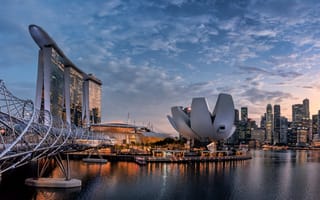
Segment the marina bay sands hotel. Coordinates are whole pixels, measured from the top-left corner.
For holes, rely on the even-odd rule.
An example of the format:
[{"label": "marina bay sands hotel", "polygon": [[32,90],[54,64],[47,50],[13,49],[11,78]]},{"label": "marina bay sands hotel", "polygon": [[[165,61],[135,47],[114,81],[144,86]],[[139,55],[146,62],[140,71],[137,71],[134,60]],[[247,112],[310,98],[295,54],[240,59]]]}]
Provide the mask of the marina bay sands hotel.
[{"label": "marina bay sands hotel", "polygon": [[32,37],[41,50],[39,50],[38,65],[38,72],[36,88],[36,93],[35,106],[40,109],[44,109],[50,111],[53,116],[57,116],[68,123],[83,127],[89,127],[90,124],[101,123],[101,88],[102,82],[91,74],[87,74],[81,70],[69,60],[51,37],[40,27],[36,25],[29,25],[29,31]]}]

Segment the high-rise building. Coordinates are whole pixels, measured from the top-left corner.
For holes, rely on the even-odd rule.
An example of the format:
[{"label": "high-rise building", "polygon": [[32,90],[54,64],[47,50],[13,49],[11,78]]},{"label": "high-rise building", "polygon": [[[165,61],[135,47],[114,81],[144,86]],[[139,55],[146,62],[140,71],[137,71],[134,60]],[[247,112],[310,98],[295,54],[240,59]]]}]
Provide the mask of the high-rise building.
[{"label": "high-rise building", "polygon": [[239,122],[240,118],[239,120],[239,110],[237,109],[235,109],[235,122]]},{"label": "high-rise building", "polygon": [[288,119],[284,117],[280,117],[280,137],[279,142],[282,144],[287,144],[288,142],[288,137],[287,139],[288,131]]},{"label": "high-rise building", "polygon": [[317,113],[318,117],[318,129],[317,133],[320,137],[320,110],[318,110],[318,115]]},{"label": "high-rise building", "polygon": [[292,132],[296,134],[297,141],[296,145],[303,146],[307,144],[309,142],[311,142],[311,126],[309,110],[309,101],[308,99],[304,99],[302,104],[296,104],[292,105],[292,124],[293,122]]},{"label": "high-rise building", "polygon": [[260,127],[261,128],[265,130],[266,120],[266,113],[263,113],[265,114],[261,116]]},{"label": "high-rise building", "polygon": [[274,144],[279,143],[280,143],[280,137],[281,121],[281,116],[280,105],[274,105],[274,125],[273,138],[273,142]]},{"label": "high-rise building", "polygon": [[266,110],[266,115],[265,132],[265,136],[266,134],[265,139],[266,137],[265,142],[269,144],[273,144],[273,119],[272,108],[271,104],[268,104]]},{"label": "high-rise building", "polygon": [[287,138],[287,144],[291,146],[296,145],[297,141],[297,134],[294,127],[293,122],[288,122]]},{"label": "high-rise building", "polygon": [[316,146],[320,146],[320,109],[317,114],[313,115],[312,116],[312,137],[311,135],[312,141],[312,145]]},{"label": "high-rise building", "polygon": [[305,116],[304,112],[305,113],[303,104],[295,104],[293,105],[292,106],[292,121],[293,123],[297,122],[301,122],[304,116]]},{"label": "high-rise building", "polygon": [[91,74],[89,74],[85,82],[85,84],[88,94],[88,102],[86,105],[86,110],[89,117],[90,124],[96,124],[101,122],[101,81]]},{"label": "high-rise building", "polygon": [[252,130],[251,133],[251,139],[256,140],[260,143],[263,143],[265,140],[265,129],[259,128]]},{"label": "high-rise building", "polygon": [[247,121],[248,119],[248,108],[246,107],[241,107],[241,121]]},{"label": "high-rise building", "polygon": [[241,107],[241,120],[239,124],[239,141],[242,142],[246,142],[246,138],[248,137],[248,132],[250,131],[248,125],[248,108],[246,107]]},{"label": "high-rise building", "polygon": [[247,123],[247,128],[245,136],[246,143],[247,142],[250,140],[251,140],[252,136],[252,131],[258,128],[257,124],[255,123],[257,122],[251,119],[249,117]]},{"label": "high-rise building", "polygon": [[259,128],[258,127],[258,126],[255,120],[254,120],[250,118],[248,119],[249,129],[251,130]]},{"label": "high-rise building", "polygon": [[235,123],[236,129],[233,135],[234,140],[234,144],[238,144],[239,142],[239,130],[240,132],[239,126],[240,122],[239,115],[239,110],[237,109],[235,109]]},{"label": "high-rise building", "polygon": [[96,123],[100,122],[101,116],[101,81],[91,75],[86,74],[73,64],[65,55],[55,42],[41,27],[34,25],[29,25],[29,31],[32,37],[39,47],[38,66],[38,71],[36,93],[35,106],[40,109],[44,109],[50,111],[53,116],[60,118],[70,124],[87,127],[92,123]]},{"label": "high-rise building", "polygon": [[309,104],[309,99],[304,99],[303,102],[304,118],[309,119],[310,119]]},{"label": "high-rise building", "polygon": [[319,124],[319,119],[318,114],[314,114],[316,115],[312,115],[312,134],[313,136],[317,134],[318,134]]}]

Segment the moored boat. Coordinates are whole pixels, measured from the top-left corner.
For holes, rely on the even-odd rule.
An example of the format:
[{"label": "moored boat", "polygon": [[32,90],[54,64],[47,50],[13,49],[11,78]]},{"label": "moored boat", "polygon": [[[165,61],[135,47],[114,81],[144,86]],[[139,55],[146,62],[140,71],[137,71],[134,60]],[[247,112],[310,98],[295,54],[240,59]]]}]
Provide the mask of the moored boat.
[{"label": "moored boat", "polygon": [[135,160],[136,163],[140,165],[144,165],[147,164],[145,157],[140,156],[136,156],[134,160]]}]

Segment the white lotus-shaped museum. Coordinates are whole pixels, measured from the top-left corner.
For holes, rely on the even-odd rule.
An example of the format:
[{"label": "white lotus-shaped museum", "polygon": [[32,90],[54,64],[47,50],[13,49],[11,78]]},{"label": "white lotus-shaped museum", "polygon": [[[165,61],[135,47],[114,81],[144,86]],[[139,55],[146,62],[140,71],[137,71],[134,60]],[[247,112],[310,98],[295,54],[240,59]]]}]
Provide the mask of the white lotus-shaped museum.
[{"label": "white lotus-shaped museum", "polygon": [[196,139],[203,140],[207,139],[216,140],[227,139],[232,135],[235,130],[234,121],[235,113],[233,100],[231,95],[221,93],[218,97],[213,113],[210,113],[206,99],[204,97],[194,98],[192,100],[191,108],[184,108],[180,106],[175,106],[171,108],[172,117],[168,115],[169,121],[176,130],[184,137],[191,139]]}]

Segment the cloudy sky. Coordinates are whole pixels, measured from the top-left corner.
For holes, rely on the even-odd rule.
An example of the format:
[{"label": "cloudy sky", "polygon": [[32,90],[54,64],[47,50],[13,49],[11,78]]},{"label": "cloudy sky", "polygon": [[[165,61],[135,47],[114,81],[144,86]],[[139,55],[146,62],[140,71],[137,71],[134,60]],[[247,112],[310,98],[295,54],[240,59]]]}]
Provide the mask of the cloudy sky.
[{"label": "cloudy sky", "polygon": [[249,117],[259,121],[268,104],[281,104],[281,114],[291,119],[291,104],[301,103],[304,98],[310,98],[311,114],[315,114],[320,108],[320,7],[319,1],[271,0],[243,0],[239,1],[207,0],[110,0],[106,1],[48,0],[43,1],[3,0],[0,6],[0,77],[14,94],[22,98],[34,99],[36,80],[38,47],[32,39],[28,31],[28,24],[40,25],[50,35],[73,63],[86,72],[94,74],[103,81],[103,121],[127,121],[129,113],[131,123],[144,124],[152,123],[156,131],[174,133],[166,118],[172,105],[190,106],[192,97],[204,96],[208,99],[209,106],[213,109],[218,93],[230,93],[233,97],[236,108],[247,106],[249,110]]}]

